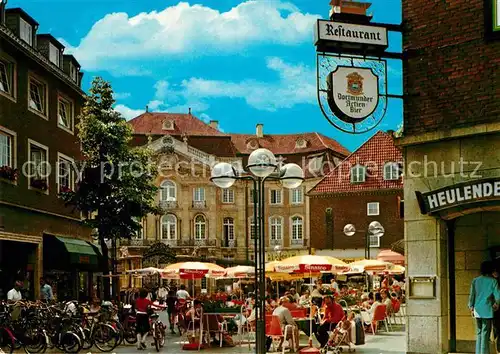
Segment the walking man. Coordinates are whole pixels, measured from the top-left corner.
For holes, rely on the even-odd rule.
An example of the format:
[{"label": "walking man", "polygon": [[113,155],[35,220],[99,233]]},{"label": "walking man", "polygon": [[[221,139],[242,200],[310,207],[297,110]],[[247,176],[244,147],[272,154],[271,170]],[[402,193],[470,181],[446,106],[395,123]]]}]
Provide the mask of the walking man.
[{"label": "walking man", "polygon": [[476,320],[476,354],[490,354],[490,337],[492,326],[492,321],[494,317],[494,311],[497,310],[500,302],[500,289],[497,281],[494,277],[495,270],[493,262],[486,261],[481,264],[481,275],[473,280],[471,286],[468,305],[472,315]]}]

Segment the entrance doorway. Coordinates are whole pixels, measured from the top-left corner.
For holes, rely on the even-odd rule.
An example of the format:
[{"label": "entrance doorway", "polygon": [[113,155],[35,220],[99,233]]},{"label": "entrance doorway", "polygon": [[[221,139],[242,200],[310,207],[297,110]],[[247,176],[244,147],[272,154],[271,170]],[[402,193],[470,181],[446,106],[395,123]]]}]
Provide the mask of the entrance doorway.
[{"label": "entrance doorway", "polygon": [[448,231],[449,297],[450,352],[465,353],[475,353],[475,323],[468,308],[468,301],[471,281],[480,274],[480,266],[483,261],[494,259],[492,251],[500,247],[500,212],[493,211],[489,212],[479,212],[459,217],[448,222]]},{"label": "entrance doorway", "polygon": [[0,298],[5,300],[8,291],[13,288],[15,281],[19,280],[23,282],[23,297],[33,300],[34,298],[34,286],[38,286],[38,283],[35,284],[34,273],[37,261],[36,256],[37,245],[33,244],[13,241],[0,240]]}]

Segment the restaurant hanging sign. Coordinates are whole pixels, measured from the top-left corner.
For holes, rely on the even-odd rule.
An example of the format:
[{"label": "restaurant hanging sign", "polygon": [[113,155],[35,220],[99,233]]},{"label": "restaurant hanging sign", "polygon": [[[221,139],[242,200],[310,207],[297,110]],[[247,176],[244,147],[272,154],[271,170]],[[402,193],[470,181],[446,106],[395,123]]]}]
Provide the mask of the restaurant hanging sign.
[{"label": "restaurant hanging sign", "polygon": [[425,193],[416,192],[416,194],[422,214],[430,214],[452,208],[461,206],[470,207],[470,204],[479,203],[485,203],[491,201],[500,201],[500,178],[492,178],[494,179],[476,180],[450,186],[437,190]]}]

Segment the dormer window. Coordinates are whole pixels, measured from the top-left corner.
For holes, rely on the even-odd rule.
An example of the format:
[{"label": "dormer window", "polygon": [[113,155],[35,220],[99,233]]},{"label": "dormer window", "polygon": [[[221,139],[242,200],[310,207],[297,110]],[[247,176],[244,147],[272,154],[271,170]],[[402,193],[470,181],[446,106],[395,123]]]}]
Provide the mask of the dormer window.
[{"label": "dormer window", "polygon": [[165,120],[163,123],[163,130],[174,130],[174,122],[170,120]]},{"label": "dormer window", "polygon": [[24,19],[20,18],[20,38],[25,41],[25,42],[31,46],[33,45],[33,32],[32,25],[25,21]]},{"label": "dormer window", "polygon": [[361,183],[365,182],[366,176],[366,167],[361,165],[355,165],[351,170],[351,183]]},{"label": "dormer window", "polygon": [[70,64],[70,75],[71,79],[75,82],[77,82],[78,78],[77,69],[73,64]]},{"label": "dormer window", "polygon": [[49,60],[54,64],[59,67],[60,65],[60,51],[53,43],[49,43]]},{"label": "dormer window", "polygon": [[309,159],[308,166],[309,172],[314,174],[321,171],[323,167],[323,156],[316,156]]},{"label": "dormer window", "polygon": [[250,150],[254,150],[258,149],[259,146],[257,141],[255,140],[251,140],[247,142],[247,148]]},{"label": "dormer window", "polygon": [[298,149],[302,149],[307,147],[307,141],[301,138],[300,138],[296,140],[296,146],[294,146]]},{"label": "dormer window", "polygon": [[394,162],[389,162],[384,165],[384,180],[398,180],[400,176],[400,167],[398,163]]}]

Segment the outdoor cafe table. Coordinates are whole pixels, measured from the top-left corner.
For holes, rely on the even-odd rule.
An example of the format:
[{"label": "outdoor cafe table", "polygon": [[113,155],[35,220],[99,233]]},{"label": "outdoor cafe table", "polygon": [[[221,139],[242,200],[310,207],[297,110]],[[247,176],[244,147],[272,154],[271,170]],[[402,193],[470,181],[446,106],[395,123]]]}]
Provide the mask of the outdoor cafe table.
[{"label": "outdoor cafe table", "polygon": [[317,326],[316,322],[308,317],[304,317],[300,318],[294,318],[295,323],[296,323],[299,330],[299,331],[303,331],[309,338],[310,334],[311,322],[312,320],[312,327],[313,333],[316,332],[316,326]]}]

